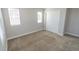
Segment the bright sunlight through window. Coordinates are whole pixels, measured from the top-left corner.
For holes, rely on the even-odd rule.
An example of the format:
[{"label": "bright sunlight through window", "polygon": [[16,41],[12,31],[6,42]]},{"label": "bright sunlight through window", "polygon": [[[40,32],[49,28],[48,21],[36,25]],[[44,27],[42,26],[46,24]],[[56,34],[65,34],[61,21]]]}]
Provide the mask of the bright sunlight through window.
[{"label": "bright sunlight through window", "polygon": [[42,12],[37,12],[37,17],[38,17],[37,21],[38,23],[42,23]]},{"label": "bright sunlight through window", "polygon": [[10,23],[12,26],[16,25],[20,25],[20,18],[19,9],[15,8],[8,8],[9,17],[10,21]]}]

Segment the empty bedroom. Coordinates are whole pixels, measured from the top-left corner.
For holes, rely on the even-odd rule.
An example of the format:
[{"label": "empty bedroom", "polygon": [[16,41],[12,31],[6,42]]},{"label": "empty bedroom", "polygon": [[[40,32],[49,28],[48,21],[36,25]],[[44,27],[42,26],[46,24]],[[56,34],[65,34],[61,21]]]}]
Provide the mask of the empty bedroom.
[{"label": "empty bedroom", "polygon": [[[79,8],[1,8],[0,11],[0,15],[1,13],[0,18],[1,16],[2,20],[0,24],[4,23],[3,24],[5,33],[6,42],[7,40],[6,46],[6,50],[9,51],[79,51],[79,25],[78,27],[79,23]],[[2,35],[2,31],[1,33],[0,31],[0,36]],[[0,30],[1,31],[3,30],[0,29]],[[4,39],[2,38],[0,38],[0,39]],[[0,27],[1,28],[1,25]]]}]

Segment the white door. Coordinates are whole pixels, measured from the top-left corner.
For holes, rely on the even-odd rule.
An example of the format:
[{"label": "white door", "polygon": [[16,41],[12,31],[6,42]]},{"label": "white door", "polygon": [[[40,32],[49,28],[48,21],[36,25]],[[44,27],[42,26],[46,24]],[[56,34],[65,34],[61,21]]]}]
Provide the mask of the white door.
[{"label": "white door", "polygon": [[51,9],[53,10],[48,10],[47,13],[46,26],[46,30],[56,33],[58,33],[58,29],[59,19],[59,14],[60,16],[59,10],[56,9],[56,10]]},{"label": "white door", "polygon": [[[1,26],[0,26],[0,51],[2,51],[2,49],[3,47],[2,47],[2,40],[1,40],[2,38],[1,37],[2,37],[2,33],[1,33],[2,31],[1,31]],[[1,24],[0,24],[1,25]]]},{"label": "white door", "polygon": [[0,10],[0,51],[4,51],[7,50],[7,42],[5,33],[4,24],[2,16],[1,9]]}]

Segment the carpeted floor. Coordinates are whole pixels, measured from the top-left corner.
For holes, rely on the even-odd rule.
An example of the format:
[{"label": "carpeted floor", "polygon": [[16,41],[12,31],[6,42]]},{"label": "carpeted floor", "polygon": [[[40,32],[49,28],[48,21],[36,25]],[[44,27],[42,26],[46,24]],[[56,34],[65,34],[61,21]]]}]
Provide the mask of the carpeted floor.
[{"label": "carpeted floor", "polygon": [[34,33],[24,36],[14,39],[10,40],[8,40],[8,50],[11,51],[79,51],[79,38],[71,36],[69,36],[67,35],[62,37],[54,33],[53,33],[46,31],[40,31],[35,33]]}]

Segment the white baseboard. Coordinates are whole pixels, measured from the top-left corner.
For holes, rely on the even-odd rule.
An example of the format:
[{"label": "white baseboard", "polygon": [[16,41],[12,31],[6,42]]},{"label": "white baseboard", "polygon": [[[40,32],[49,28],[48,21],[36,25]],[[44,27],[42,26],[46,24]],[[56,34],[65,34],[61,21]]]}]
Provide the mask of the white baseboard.
[{"label": "white baseboard", "polygon": [[79,35],[67,32],[64,34],[68,34],[76,37],[79,37]]},{"label": "white baseboard", "polygon": [[20,37],[26,35],[33,33],[40,31],[42,31],[42,29],[38,30],[27,33],[22,34],[15,36],[9,38],[6,40],[9,40]]}]

